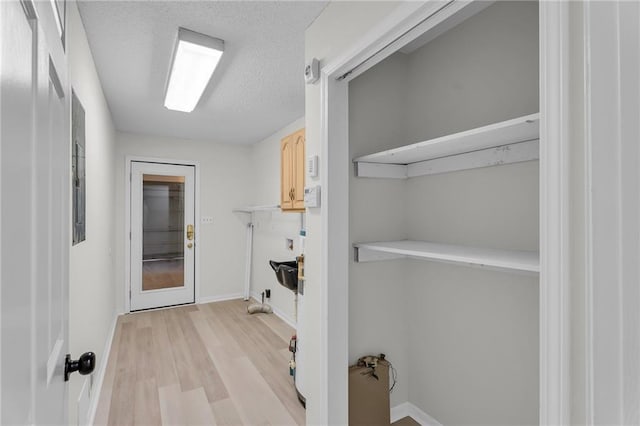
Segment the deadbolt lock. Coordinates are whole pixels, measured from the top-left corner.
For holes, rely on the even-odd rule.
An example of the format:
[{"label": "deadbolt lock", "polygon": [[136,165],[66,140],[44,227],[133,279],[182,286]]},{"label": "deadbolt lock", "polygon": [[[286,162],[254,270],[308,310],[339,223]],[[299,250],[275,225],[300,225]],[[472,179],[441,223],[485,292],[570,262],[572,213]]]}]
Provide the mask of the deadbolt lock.
[{"label": "deadbolt lock", "polygon": [[191,249],[193,247],[193,243],[189,242],[187,245],[187,248]]},{"label": "deadbolt lock", "polygon": [[187,225],[187,239],[191,241],[192,240],[194,239],[194,227],[192,224],[188,224],[190,225]]}]

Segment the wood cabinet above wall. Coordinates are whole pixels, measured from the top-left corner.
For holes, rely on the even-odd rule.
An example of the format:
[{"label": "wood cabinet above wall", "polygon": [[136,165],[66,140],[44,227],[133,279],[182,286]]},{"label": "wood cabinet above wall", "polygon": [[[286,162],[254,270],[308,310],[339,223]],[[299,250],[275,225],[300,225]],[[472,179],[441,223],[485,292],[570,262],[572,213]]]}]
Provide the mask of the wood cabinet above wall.
[{"label": "wood cabinet above wall", "polygon": [[305,129],[303,128],[287,136],[281,140],[281,210],[287,212],[300,212],[304,211],[305,162]]}]

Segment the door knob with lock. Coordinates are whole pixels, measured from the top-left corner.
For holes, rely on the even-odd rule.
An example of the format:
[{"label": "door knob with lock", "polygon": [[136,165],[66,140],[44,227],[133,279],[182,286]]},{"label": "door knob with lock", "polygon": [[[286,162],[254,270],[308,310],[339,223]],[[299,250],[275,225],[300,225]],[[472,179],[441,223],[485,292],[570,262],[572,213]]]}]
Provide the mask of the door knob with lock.
[{"label": "door knob with lock", "polygon": [[65,360],[64,381],[68,381],[71,373],[78,371],[82,375],[86,375],[90,374],[94,371],[95,365],[95,353],[91,352],[87,352],[82,354],[78,360],[71,360],[71,355],[69,354],[66,355]]}]

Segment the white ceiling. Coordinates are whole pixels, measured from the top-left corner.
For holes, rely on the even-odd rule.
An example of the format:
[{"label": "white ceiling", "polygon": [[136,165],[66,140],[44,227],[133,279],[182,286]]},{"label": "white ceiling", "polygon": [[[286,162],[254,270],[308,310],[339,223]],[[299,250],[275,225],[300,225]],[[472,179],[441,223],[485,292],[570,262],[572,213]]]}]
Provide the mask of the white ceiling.
[{"label": "white ceiling", "polygon": [[[130,132],[190,139],[202,139],[225,143],[248,144],[260,141],[304,114],[304,31],[325,7],[328,1],[262,1],[256,2],[234,1],[82,1],[78,4],[101,82],[117,129]],[[165,87],[177,30],[179,26],[225,40],[225,53],[199,104],[192,113],[169,111],[163,107]]]}]

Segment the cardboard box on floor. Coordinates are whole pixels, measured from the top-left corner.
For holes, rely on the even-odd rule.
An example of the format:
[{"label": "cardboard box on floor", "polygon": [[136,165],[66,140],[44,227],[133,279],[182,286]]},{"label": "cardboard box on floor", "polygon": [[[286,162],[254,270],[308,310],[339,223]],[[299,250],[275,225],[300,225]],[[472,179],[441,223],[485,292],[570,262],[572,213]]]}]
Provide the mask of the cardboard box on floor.
[{"label": "cardboard box on floor", "polygon": [[389,375],[389,363],[381,358],[375,368],[375,374],[377,378],[372,375],[372,368],[364,366],[349,366],[349,426],[364,425],[370,426],[373,425],[390,425]]}]

